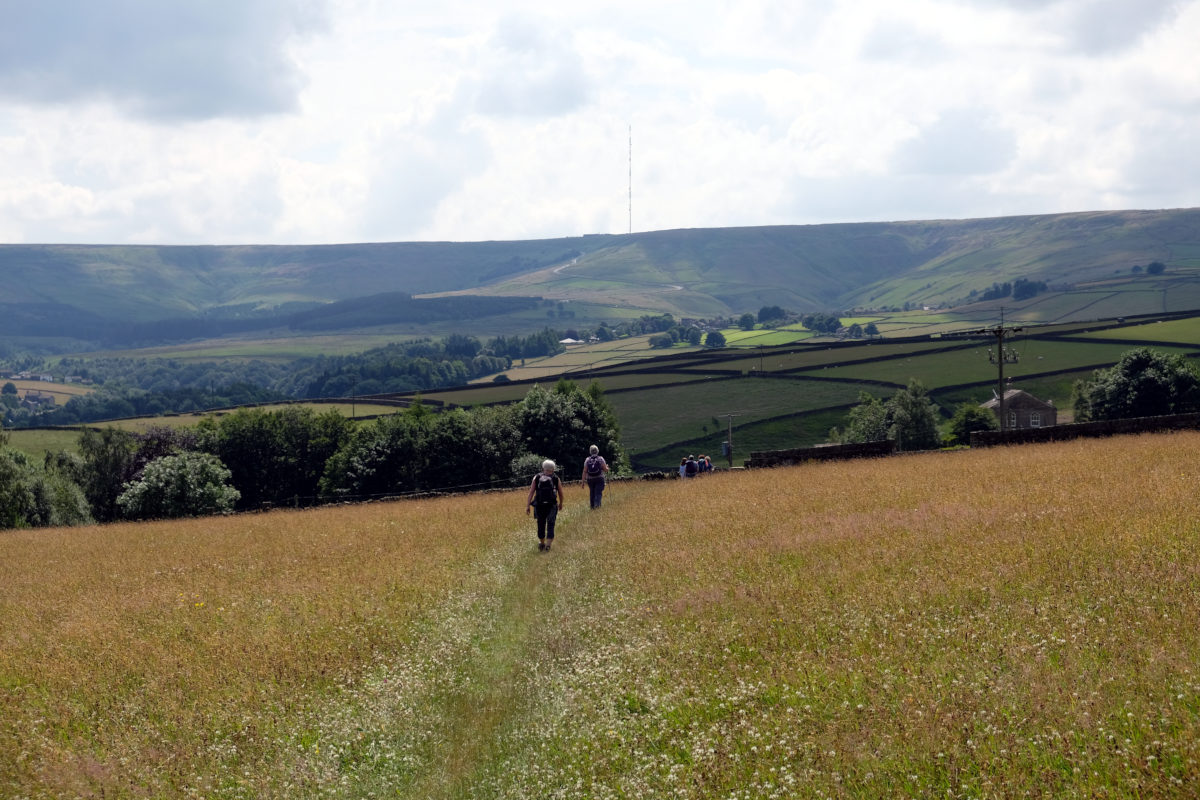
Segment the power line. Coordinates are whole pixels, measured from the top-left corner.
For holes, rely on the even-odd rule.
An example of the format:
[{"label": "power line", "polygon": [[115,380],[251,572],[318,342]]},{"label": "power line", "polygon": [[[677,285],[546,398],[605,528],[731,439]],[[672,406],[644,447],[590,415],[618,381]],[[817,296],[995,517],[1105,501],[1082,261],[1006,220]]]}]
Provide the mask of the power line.
[{"label": "power line", "polygon": [[1000,310],[1001,317],[999,326],[971,331],[972,334],[986,334],[996,337],[996,345],[994,350],[989,348],[988,352],[990,361],[998,366],[997,394],[999,427],[1000,431],[1004,432],[1006,425],[1005,406],[1004,363],[1017,363],[1019,359],[1019,353],[1011,347],[1004,346],[1004,338],[1023,331],[1023,327],[1005,327],[1003,323],[1003,306]]}]

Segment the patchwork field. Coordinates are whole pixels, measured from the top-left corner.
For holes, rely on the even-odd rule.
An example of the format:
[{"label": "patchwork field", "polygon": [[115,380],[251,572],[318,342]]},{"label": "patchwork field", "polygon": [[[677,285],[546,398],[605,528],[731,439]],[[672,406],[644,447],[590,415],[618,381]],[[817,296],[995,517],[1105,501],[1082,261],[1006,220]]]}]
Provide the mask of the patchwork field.
[{"label": "patchwork field", "polygon": [[1195,505],[1197,432],[914,456],[717,475],[691,482],[614,484],[600,512],[588,512],[581,489],[571,486],[553,552],[539,555],[520,492],[178,522],[0,533],[0,796],[136,798],[475,797],[1192,797],[1200,790],[1200,513]]},{"label": "patchwork field", "polygon": [[9,380],[0,380],[0,384],[11,382],[17,389],[18,396],[23,398],[28,392],[47,394],[54,396],[56,404],[60,405],[77,396],[85,395],[95,390],[91,387],[73,384],[13,379]]}]

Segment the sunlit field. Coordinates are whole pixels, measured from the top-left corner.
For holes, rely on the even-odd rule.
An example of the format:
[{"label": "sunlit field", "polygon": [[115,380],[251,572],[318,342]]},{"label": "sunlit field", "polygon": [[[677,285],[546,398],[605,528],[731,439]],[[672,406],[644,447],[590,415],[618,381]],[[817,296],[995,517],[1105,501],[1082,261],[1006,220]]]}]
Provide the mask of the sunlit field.
[{"label": "sunlit field", "polygon": [[570,486],[553,551],[538,554],[523,491],[178,522],[0,533],[0,797],[782,798],[787,797],[1192,797],[1200,793],[1200,587],[1199,433],[1179,433],[723,473],[691,481],[614,483],[594,513],[578,485]]}]

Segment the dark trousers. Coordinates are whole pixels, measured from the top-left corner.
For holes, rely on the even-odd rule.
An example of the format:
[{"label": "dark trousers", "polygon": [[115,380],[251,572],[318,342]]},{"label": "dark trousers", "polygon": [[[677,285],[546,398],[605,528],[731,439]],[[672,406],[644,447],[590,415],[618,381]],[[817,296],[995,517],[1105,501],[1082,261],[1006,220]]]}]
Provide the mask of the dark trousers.
[{"label": "dark trousers", "polygon": [[545,506],[534,504],[534,515],[537,522],[537,533],[539,540],[547,539],[554,540],[554,531],[556,518],[558,511],[556,503]]},{"label": "dark trousers", "polygon": [[605,486],[605,480],[602,476],[597,478],[587,478],[590,495],[590,507],[594,509],[601,507],[602,496]]}]

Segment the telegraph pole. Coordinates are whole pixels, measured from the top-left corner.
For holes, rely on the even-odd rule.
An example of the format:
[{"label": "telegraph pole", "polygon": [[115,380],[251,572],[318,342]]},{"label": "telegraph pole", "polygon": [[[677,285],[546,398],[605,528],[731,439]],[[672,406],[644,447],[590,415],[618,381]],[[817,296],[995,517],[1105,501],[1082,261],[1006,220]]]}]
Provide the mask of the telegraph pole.
[{"label": "telegraph pole", "polygon": [[733,468],[733,455],[732,418],[742,415],[735,413],[728,413],[723,415],[728,418],[728,425],[727,440],[725,444],[725,448],[728,459],[728,464],[729,468]]},{"label": "telegraph pole", "polygon": [[981,329],[971,333],[992,335],[996,338],[996,345],[994,350],[989,348],[989,360],[998,366],[998,377],[997,388],[999,428],[1002,433],[1006,427],[1005,403],[1004,368],[1005,363],[1018,363],[1019,355],[1015,349],[1005,346],[1004,342],[1005,338],[1023,330],[1021,327],[1005,327],[1003,323],[1003,308],[1001,308],[1001,320],[999,326]]}]

